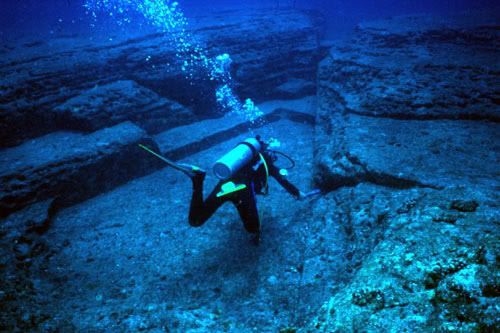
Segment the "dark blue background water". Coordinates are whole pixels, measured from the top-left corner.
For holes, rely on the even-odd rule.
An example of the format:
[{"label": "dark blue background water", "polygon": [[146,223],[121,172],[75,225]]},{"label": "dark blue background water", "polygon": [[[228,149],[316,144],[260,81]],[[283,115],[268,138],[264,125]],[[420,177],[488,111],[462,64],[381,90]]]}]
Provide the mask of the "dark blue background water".
[{"label": "dark blue background water", "polygon": [[[442,14],[487,8],[493,8],[498,5],[498,0],[445,0],[441,1],[429,0],[352,0],[348,1],[338,0],[283,0],[279,1],[257,0],[238,1],[234,0],[214,0],[210,1],[200,0],[179,0],[181,7],[189,17],[199,11],[204,11],[208,8],[238,8],[263,7],[267,8],[293,6],[300,8],[308,8],[319,9],[328,16],[329,36],[334,38],[341,36],[361,20],[405,14],[426,13]],[[0,0],[0,37],[5,38],[13,37],[28,33],[43,34],[89,32],[90,18],[83,7],[83,0],[22,0],[18,1],[6,0]],[[117,28],[109,26],[109,32]]]}]

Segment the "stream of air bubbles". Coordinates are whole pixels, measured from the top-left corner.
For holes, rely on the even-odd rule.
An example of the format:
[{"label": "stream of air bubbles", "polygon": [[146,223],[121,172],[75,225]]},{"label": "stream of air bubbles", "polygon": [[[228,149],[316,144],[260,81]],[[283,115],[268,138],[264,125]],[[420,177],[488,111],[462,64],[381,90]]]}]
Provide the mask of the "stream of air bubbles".
[{"label": "stream of air bubbles", "polygon": [[217,103],[223,111],[238,114],[254,124],[263,114],[250,98],[242,102],[234,91],[230,72],[231,58],[229,54],[222,54],[216,57],[209,57],[206,49],[200,46],[188,28],[188,21],[180,7],[178,2],[167,0],[86,0],[84,4],[86,11],[96,19],[102,14],[112,17],[118,24],[131,23],[131,18],[134,13],[139,13],[148,23],[169,36],[175,50],[177,58],[181,65],[181,69],[187,79],[192,81],[195,71],[204,73],[209,80],[217,82],[217,87],[214,92]]}]

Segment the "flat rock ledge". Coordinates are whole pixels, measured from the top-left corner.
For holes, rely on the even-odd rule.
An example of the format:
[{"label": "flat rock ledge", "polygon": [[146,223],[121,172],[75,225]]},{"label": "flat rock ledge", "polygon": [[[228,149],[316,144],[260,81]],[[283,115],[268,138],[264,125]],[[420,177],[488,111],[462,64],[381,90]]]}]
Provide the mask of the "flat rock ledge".
[{"label": "flat rock ledge", "polygon": [[156,144],[149,138],[143,130],[128,121],[121,124],[86,135],[72,132],[58,132],[29,141],[20,146],[2,151],[0,162],[0,176],[2,187],[0,194],[0,216],[4,217],[11,213],[36,202],[58,197],[69,204],[79,201],[110,189],[132,178],[146,174],[160,167],[158,161],[149,158],[138,146],[139,142],[157,149]]},{"label": "flat rock ledge", "polygon": [[[137,144],[141,143],[173,160],[178,160],[207,149],[217,144],[238,136],[250,128],[256,129],[284,119],[313,126],[314,122],[315,96],[304,99],[268,102],[259,106],[264,114],[253,123],[243,117],[232,114],[227,114],[220,118],[203,120],[187,125],[167,129],[152,136],[135,124],[128,121],[87,134],[71,131],[60,131],[28,141],[19,146],[2,150],[0,161],[0,179],[3,185],[0,194],[0,202],[1,218],[6,216],[29,205],[56,198],[65,205],[70,205],[107,191],[130,180],[150,173],[165,166],[160,160],[139,148]],[[84,114],[87,118],[81,119],[83,124],[88,121],[89,126],[102,126],[112,120],[100,121],[99,116],[103,111],[89,107]],[[120,119],[122,111],[124,117],[128,116],[127,111],[119,107],[115,118]],[[74,115],[70,113],[66,117],[71,117],[76,122],[80,114]],[[126,82],[119,85],[134,86],[133,83]],[[93,123],[92,111],[98,114]],[[69,101],[67,105],[75,105],[76,101]],[[94,100],[87,98],[83,100]]]}]

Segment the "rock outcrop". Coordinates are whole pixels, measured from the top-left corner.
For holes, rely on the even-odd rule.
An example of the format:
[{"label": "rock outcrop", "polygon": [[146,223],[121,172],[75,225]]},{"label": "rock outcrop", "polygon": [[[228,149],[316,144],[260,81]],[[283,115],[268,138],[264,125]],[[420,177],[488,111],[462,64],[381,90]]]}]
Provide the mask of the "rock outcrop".
[{"label": "rock outcrop", "polygon": [[[171,128],[151,136],[135,124],[127,122],[86,134],[70,131],[61,131],[31,140],[17,147],[4,149],[0,158],[0,179],[3,185],[0,194],[0,216],[4,217],[17,210],[40,201],[61,197],[67,206],[108,190],[129,180],[149,173],[162,166],[162,162],[140,149],[137,144],[142,143],[171,159],[178,160],[194,154],[239,135],[251,128],[258,128],[283,119],[310,125],[314,124],[314,98],[264,103],[260,107],[264,114],[253,124],[240,116],[229,114],[217,119],[209,119],[188,125]],[[65,108],[60,110],[59,120],[63,119],[62,127],[83,130],[92,130],[132,117],[122,103],[113,104],[116,92],[111,92],[103,95],[89,91],[90,97],[68,101]],[[122,85],[135,88],[135,84],[128,82],[120,82],[105,89],[112,91],[117,85],[122,92]],[[132,103],[150,103],[146,91],[144,99],[135,99],[131,96]],[[164,123],[159,123],[153,128],[145,126],[154,132]],[[178,114],[182,115],[185,109],[179,106]],[[108,114],[106,110],[114,110],[114,114]],[[179,104],[171,103],[171,107],[175,108]],[[143,97],[140,87],[137,94]],[[309,104],[309,110],[304,110],[304,106]],[[173,120],[165,126],[181,120]],[[287,108],[277,108],[277,104]],[[165,116],[160,111],[159,117]],[[142,125],[140,117],[137,122]],[[94,108],[92,103],[98,106]]]},{"label": "rock outcrop", "polygon": [[[100,42],[81,37],[62,38],[34,44],[30,47],[17,46],[0,59],[0,136],[0,145],[6,147],[21,143],[25,139],[45,134],[59,129],[53,121],[54,109],[90,89],[122,80],[134,80],[140,85],[153,90],[161,96],[192,108],[196,113],[213,115],[212,107],[215,100],[212,81],[203,76],[188,79],[182,69],[182,59],[177,56],[168,35],[159,33],[128,38],[119,38]],[[311,84],[314,80],[320,51],[318,36],[322,21],[314,14],[295,11],[244,11],[218,13],[208,16],[199,17],[191,19],[190,32],[202,47],[206,47],[209,56],[216,56],[222,53],[229,53],[233,60],[233,75],[236,90],[243,98],[250,97],[258,101],[283,95],[283,88],[288,97],[301,96],[311,92]],[[293,89],[287,86],[290,81]],[[294,87],[300,82],[301,87]]]},{"label": "rock outcrop", "polygon": [[[330,332],[492,332],[498,327],[500,209],[498,194],[498,20],[451,18],[407,17],[362,24],[352,42],[338,42],[320,66],[317,115],[315,98],[269,102],[259,106],[264,116],[253,123],[234,114],[190,123],[197,116],[210,116],[195,104],[209,99],[210,83],[185,81],[165,36],[160,34],[94,44],[78,38],[29,44],[34,56],[26,58],[21,50],[3,48],[0,72],[5,75],[0,94],[2,146],[20,145],[0,151],[0,218],[0,237],[0,331],[77,331]],[[161,162],[137,147],[140,142],[167,156],[208,169],[213,161],[255,132],[281,140],[280,150],[296,160],[297,164],[280,154],[275,165],[292,168],[288,179],[305,192],[313,175],[323,195],[296,202],[271,179],[272,194],[258,202],[262,228],[261,245],[253,248],[232,205],[224,205],[203,228],[191,228],[187,222],[191,194],[190,180],[168,168],[134,180],[49,218],[54,197],[70,205],[161,167]],[[229,51],[235,60],[234,75],[240,96],[294,97],[309,93],[317,88],[311,82],[318,24],[309,16],[295,12],[265,13],[240,13],[198,18],[192,29],[212,55]],[[210,189],[219,181],[208,173],[204,189]]]},{"label": "rock outcrop", "polygon": [[[330,332],[387,331],[408,332],[439,331],[488,332],[498,328],[498,258],[499,248],[495,239],[500,232],[498,206],[499,125],[500,113],[498,88],[500,81],[498,20],[472,16],[441,18],[422,16],[397,18],[361,24],[353,41],[337,43],[320,66],[318,88],[318,112],[316,122],[316,183],[326,190],[335,190],[324,198],[338,205],[318,205],[315,219],[320,221],[335,214],[351,237],[353,274],[336,289],[304,332]],[[373,205],[378,207],[378,216],[371,213]]]},{"label": "rock outcrop", "polygon": [[118,81],[102,86],[97,86],[88,90],[58,106],[54,110],[54,122],[58,128],[89,132],[112,126],[125,121],[132,121],[152,135],[167,129],[193,122],[194,116],[192,112],[178,103],[161,97],[152,91],[140,86],[133,81]]},{"label": "rock outcrop", "polygon": [[[336,207],[334,214],[324,207],[318,207],[318,211],[327,216],[339,215],[345,228],[351,236],[352,251],[345,254],[355,257],[352,278],[335,288],[333,296],[322,306],[316,318],[301,332],[357,332],[362,331],[385,332],[426,332],[430,331],[447,332],[492,332],[499,325],[497,303],[500,296],[499,289],[497,254],[500,250],[495,239],[499,232],[498,217],[498,205],[491,200],[495,192],[486,191],[482,193],[463,189],[449,189],[442,191],[423,189],[403,191],[363,184],[351,190],[328,195],[326,200],[349,200]],[[461,213],[452,207],[455,200],[479,202],[477,210]],[[375,200],[363,202],[370,193]],[[352,203],[357,205],[358,210],[353,210]]]},{"label": "rock outcrop", "polygon": [[[298,202],[273,180],[269,182],[273,192],[264,200],[259,200],[259,209],[265,230],[259,249],[252,245],[232,205],[224,205],[203,228],[192,228],[187,222],[191,193],[191,182],[185,175],[170,168],[165,168],[59,212],[50,224],[46,222],[48,205],[42,201],[0,220],[0,279],[3,283],[0,289],[0,331],[86,331],[101,328],[108,331],[141,330],[223,332],[270,331],[284,327],[297,312],[309,314],[314,311],[309,305],[333,283],[342,270],[325,269],[321,278],[316,270],[322,263],[317,253],[323,248],[330,252],[333,259],[341,255],[342,240],[334,250],[330,243],[342,237],[335,224],[325,228],[333,238],[327,242],[310,245],[305,237],[307,223],[297,223],[310,218],[308,201]],[[196,164],[208,171],[204,187],[207,192],[219,181],[210,171],[212,163],[254,133],[233,128],[245,126],[245,119],[224,118],[218,120],[205,120],[170,130],[153,137],[166,155],[174,155],[181,151],[187,158],[181,162]],[[280,150],[301,161],[289,174],[289,179],[300,188],[307,188],[311,179],[312,125],[315,97],[306,100],[272,101],[258,106],[268,116],[266,124],[254,131],[266,138],[273,137],[281,140]],[[137,163],[140,159],[156,162],[156,157],[140,155],[141,151],[131,150],[129,163]],[[276,164],[285,167],[291,163],[280,156]],[[259,316],[248,316],[254,309],[259,309]],[[321,235],[315,227],[314,235]]]},{"label": "rock outcrop", "polygon": [[318,81],[319,109],[317,119],[317,183],[329,189],[365,181],[397,187],[427,186],[442,187],[450,184],[461,185],[464,180],[488,183],[498,164],[498,123],[500,110],[497,87],[500,83],[500,68],[498,64],[498,29],[483,20],[475,24],[464,18],[445,19],[422,17],[407,17],[360,25],[355,40],[334,46],[319,68]]},{"label": "rock outcrop", "polygon": [[57,132],[32,140],[14,148],[3,150],[0,160],[0,178],[2,185],[0,196],[0,216],[4,217],[9,214],[33,203],[52,198],[59,198],[66,203],[74,203],[108,190],[132,178],[147,174],[160,166],[157,160],[149,158],[148,154],[137,147],[138,143],[142,143],[157,149],[156,144],[148,137],[144,131],[131,123],[127,122],[86,135],[70,132]]}]

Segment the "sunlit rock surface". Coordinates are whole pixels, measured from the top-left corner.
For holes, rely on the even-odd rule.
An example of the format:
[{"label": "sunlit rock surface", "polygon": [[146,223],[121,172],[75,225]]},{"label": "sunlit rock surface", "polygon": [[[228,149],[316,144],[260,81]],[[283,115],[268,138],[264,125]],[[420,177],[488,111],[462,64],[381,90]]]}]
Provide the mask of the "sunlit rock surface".
[{"label": "sunlit rock surface", "polygon": [[[356,252],[369,246],[373,247],[371,253],[360,263],[351,281],[338,287],[332,297],[324,303],[317,317],[304,332],[402,331],[408,332],[423,331],[490,331],[498,326],[498,311],[495,304],[498,300],[498,276],[496,255],[500,249],[496,240],[498,233],[498,204],[491,199],[496,195],[490,191],[481,192],[465,189],[452,189],[441,191],[416,189],[409,191],[392,191],[388,193],[380,188],[368,188],[364,185],[358,185],[352,192],[352,200],[371,192],[379,203],[384,201],[387,209],[378,223],[373,223],[365,213],[342,210],[338,214],[353,218],[347,220],[344,227],[352,229],[353,239],[358,240],[364,227],[375,231],[383,229],[375,243],[366,244],[357,242]],[[464,213],[452,208],[455,200],[469,201],[474,199],[479,205],[478,209]]]}]

